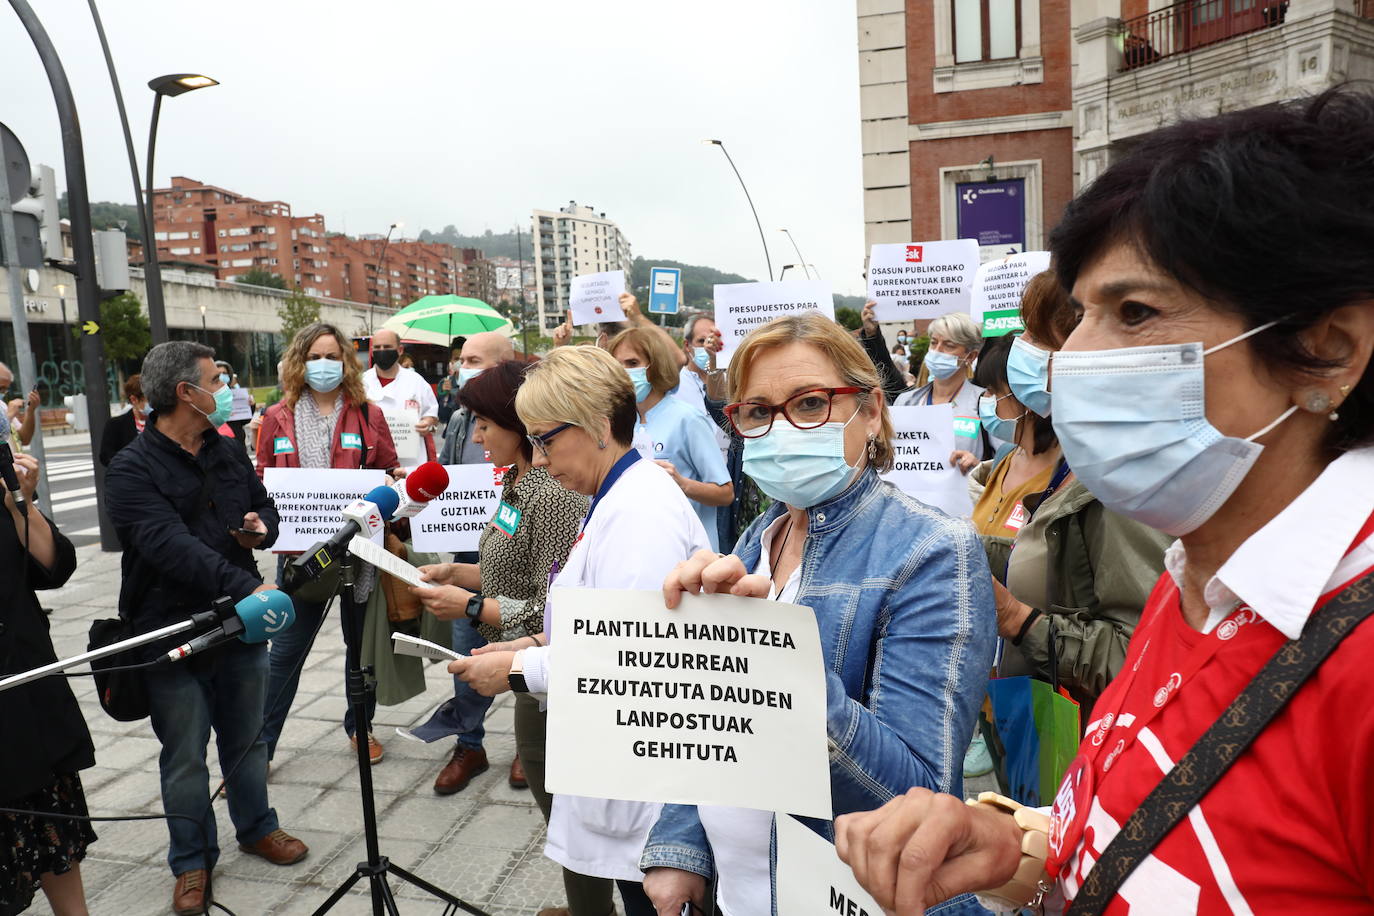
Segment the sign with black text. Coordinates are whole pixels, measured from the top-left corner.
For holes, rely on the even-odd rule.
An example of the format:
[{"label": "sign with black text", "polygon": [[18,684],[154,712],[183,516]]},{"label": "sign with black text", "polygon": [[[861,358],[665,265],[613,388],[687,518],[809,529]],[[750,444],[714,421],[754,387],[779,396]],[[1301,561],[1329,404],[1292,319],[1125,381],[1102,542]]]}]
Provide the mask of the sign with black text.
[{"label": "sign with black text", "polygon": [[871,249],[868,271],[869,298],[875,303],[874,314],[878,321],[907,321],[936,318],[951,312],[968,312],[970,290],[979,261],[977,242],[968,239],[900,244],[874,244]]},{"label": "sign with black text", "polygon": [[1023,325],[1020,314],[1022,296],[1031,278],[1049,268],[1051,254],[1047,251],[1033,251],[988,261],[980,266],[975,277],[971,298],[971,317],[980,326],[984,337],[995,337],[1023,330]]},{"label": "sign with black text", "polygon": [[894,431],[893,442],[895,452],[894,469],[881,475],[905,493],[957,517],[968,518],[972,512],[972,503],[966,479],[949,460],[955,448],[956,425],[965,418],[954,418],[952,404],[946,403],[935,405],[892,407],[890,411]]},{"label": "sign with black text", "polygon": [[626,320],[618,297],[627,290],[624,270],[613,271],[576,276],[571,279],[569,287],[569,306],[575,326],[606,322],[618,322]]},{"label": "sign with black text", "polygon": [[834,320],[834,300],[829,284],[821,281],[789,281],[785,282],[760,282],[736,284],[718,284],[714,286],[714,317],[722,338],[723,350],[716,355],[717,366],[724,367],[737,347],[753,330],[779,317],[814,312]]},{"label": "sign with black text", "polygon": [[418,552],[476,552],[481,535],[494,516],[499,503],[503,477],[507,468],[484,464],[445,465],[449,478],[449,486],[411,521],[412,546]]},{"label": "sign with black text", "polygon": [[791,817],[777,816],[776,821],[777,855],[776,866],[777,913],[789,916],[881,916],[884,911],[858,883],[849,867],[838,856],[835,846]]},{"label": "sign with black text", "polygon": [[724,595],[684,596],[677,611],[665,609],[662,592],[555,587],[551,592],[552,624],[549,674],[547,784],[550,793],[643,801],[734,806],[830,819],[832,813],[827,745],[825,672],[814,612],[795,605]]},{"label": "sign with black text", "polygon": [[345,523],[339,512],[347,505],[363,497],[375,487],[390,482],[384,470],[373,469],[289,468],[268,467],[264,471],[263,483],[277,510],[280,522],[280,535],[271,550],[278,553],[304,551],[335,534]]}]

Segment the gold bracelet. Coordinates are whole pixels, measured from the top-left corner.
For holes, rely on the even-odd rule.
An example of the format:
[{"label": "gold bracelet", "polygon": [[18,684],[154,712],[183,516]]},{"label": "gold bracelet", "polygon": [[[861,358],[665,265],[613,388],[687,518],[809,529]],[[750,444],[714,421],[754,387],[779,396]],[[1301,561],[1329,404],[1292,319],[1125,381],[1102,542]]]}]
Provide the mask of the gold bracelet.
[{"label": "gold bracelet", "polygon": [[971,806],[984,805],[1012,815],[1016,824],[1021,830],[1021,858],[1015,873],[1011,879],[999,887],[975,892],[984,906],[995,911],[1018,911],[1023,908],[1038,908],[1053,885],[1047,876],[1049,817],[995,792],[981,792],[976,799],[969,799],[965,802]]}]

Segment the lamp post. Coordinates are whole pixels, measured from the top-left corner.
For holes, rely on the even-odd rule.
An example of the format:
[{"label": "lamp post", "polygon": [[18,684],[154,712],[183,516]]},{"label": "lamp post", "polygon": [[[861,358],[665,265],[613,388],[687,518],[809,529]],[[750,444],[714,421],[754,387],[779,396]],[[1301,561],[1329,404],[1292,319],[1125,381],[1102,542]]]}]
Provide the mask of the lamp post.
[{"label": "lamp post", "polygon": [[[395,230],[404,226],[404,222],[393,222],[389,227],[380,251],[378,267],[378,289],[377,296],[381,295],[381,283],[386,282],[388,301],[391,302],[391,286],[389,278],[383,280],[385,273],[385,258],[392,234]],[[370,337],[374,328],[374,308],[376,295],[369,304],[368,332]]]},{"label": "lamp post", "polygon": [[[154,228],[155,224],[153,201],[155,147],[161,104],[163,96],[174,97],[194,90],[218,85],[217,81],[207,76],[196,74],[183,73],[165,75],[149,81],[148,86],[155,94],[148,139],[145,186],[146,206],[140,208],[144,237],[144,267],[151,336],[155,345],[168,339],[166,316]],[[130,142],[131,161],[133,155]]]},{"label": "lamp post", "polygon": [[717,146],[721,149],[740,183],[755,219],[765,254],[769,282],[773,279],[771,264],[771,260],[766,241],[757,212],[753,204],[751,196],[739,172],[722,141],[718,139],[704,139],[703,143]]},{"label": "lamp post", "polygon": [[796,242],[789,229],[783,228],[778,231],[786,234],[793,247],[797,254],[800,263],[799,265],[804,271],[808,279],[811,279],[810,270]]}]

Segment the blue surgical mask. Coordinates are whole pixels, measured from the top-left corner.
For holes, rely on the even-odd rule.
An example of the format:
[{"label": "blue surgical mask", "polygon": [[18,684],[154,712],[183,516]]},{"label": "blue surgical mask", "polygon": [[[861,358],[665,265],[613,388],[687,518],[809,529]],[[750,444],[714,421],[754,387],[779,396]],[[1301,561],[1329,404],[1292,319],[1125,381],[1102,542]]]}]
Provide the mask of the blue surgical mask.
[{"label": "blue surgical mask", "polygon": [[634,387],[637,403],[641,403],[652,393],[652,387],[647,377],[647,367],[626,368],[626,370]]},{"label": "blue surgical mask", "polygon": [[696,366],[702,370],[706,370],[709,368],[710,354],[707,348],[694,348],[693,355],[693,360]]},{"label": "blue surgical mask", "polygon": [[322,358],[307,361],[305,365],[305,381],[314,390],[321,393],[327,393],[338,387],[343,377],[343,366],[341,361]]},{"label": "blue surgical mask", "polygon": [[228,374],[222,373],[218,376],[223,385],[229,385],[230,381],[230,377]]},{"label": "blue surgical mask", "polygon": [[1050,352],[1030,344],[1021,336],[1016,336],[1007,357],[1006,371],[1009,387],[1019,402],[1042,417],[1050,416],[1049,369]]},{"label": "blue surgical mask", "polygon": [[846,464],[844,430],[859,412],[858,408],[846,422],[833,421],[816,428],[803,430],[795,427],[782,416],[777,417],[770,432],[761,437],[743,439],[743,470],[769,497],[797,508],[808,508],[819,504],[842,492],[854,479],[859,467]]},{"label": "blue surgical mask", "polygon": [[1296,404],[1259,431],[1243,439],[1223,435],[1205,419],[1204,357],[1274,325],[1273,321],[1204,351],[1201,342],[1082,352],[1057,352],[1053,358],[1052,421],[1066,460],[1078,478],[1108,509],[1174,536],[1186,535],[1204,523],[1226,502],[1264,449],[1255,441],[1297,411]]},{"label": "blue surgical mask", "polygon": [[212,393],[198,386],[193,385],[196,389],[212,395],[215,403],[215,409],[208,414],[198,408],[193,403],[191,406],[206,417],[212,427],[217,428],[223,425],[228,419],[232,410],[233,395],[229,388],[223,387]]},{"label": "blue surgical mask", "polygon": [[482,368],[458,368],[459,389],[461,388],[474,378],[481,374],[486,369]]},{"label": "blue surgical mask", "polygon": [[924,364],[932,378],[943,380],[947,379],[956,373],[962,364],[958,357],[935,350],[928,350],[924,358]]},{"label": "blue surgical mask", "polygon": [[[978,401],[979,420],[990,435],[1005,442],[1014,442],[1016,435],[1016,427],[1020,417],[1011,419],[1000,417],[996,412],[996,404],[1002,399],[988,394],[983,394]],[[1002,397],[1010,397],[1009,394]]]}]

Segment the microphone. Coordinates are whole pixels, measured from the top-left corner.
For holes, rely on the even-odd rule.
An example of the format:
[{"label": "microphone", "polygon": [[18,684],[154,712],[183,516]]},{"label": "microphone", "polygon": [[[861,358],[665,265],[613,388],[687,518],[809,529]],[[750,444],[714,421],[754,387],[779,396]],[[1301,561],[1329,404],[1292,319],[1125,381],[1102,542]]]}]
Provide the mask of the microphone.
[{"label": "microphone", "polygon": [[233,615],[228,617],[215,629],[199,636],[160,657],[158,661],[173,662],[227,641],[236,636],[243,642],[249,644],[261,643],[292,625],[295,619],[294,603],[285,592],[274,589],[250,594],[233,606]]},{"label": "microphone", "polygon": [[369,539],[384,528],[385,522],[392,518],[401,498],[393,488],[383,485],[372,489],[364,497],[345,506],[341,513],[346,523],[327,541],[318,542],[299,556],[290,560],[284,569],[282,587],[287,593],[293,593],[306,583],[318,579],[343,553],[354,534]]},{"label": "microphone", "polygon": [[394,513],[394,518],[413,518],[426,508],[430,501],[436,498],[444,492],[449,484],[449,475],[443,465],[430,460],[420,465],[393,486],[399,497],[398,506]]},{"label": "microphone", "polygon": [[[28,502],[23,498],[22,492],[15,469],[14,457],[8,442],[0,441],[0,476],[3,480],[5,487],[11,494],[18,509],[23,517],[28,515]],[[445,474],[445,486],[448,481]],[[8,423],[8,419],[3,422]]]}]

